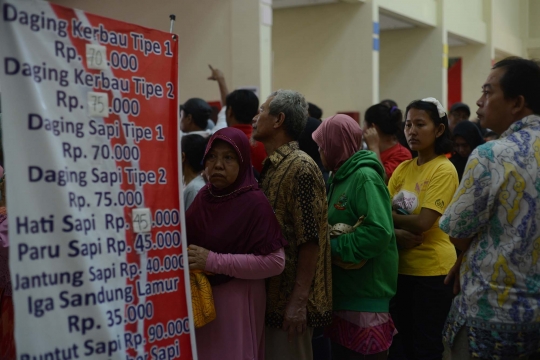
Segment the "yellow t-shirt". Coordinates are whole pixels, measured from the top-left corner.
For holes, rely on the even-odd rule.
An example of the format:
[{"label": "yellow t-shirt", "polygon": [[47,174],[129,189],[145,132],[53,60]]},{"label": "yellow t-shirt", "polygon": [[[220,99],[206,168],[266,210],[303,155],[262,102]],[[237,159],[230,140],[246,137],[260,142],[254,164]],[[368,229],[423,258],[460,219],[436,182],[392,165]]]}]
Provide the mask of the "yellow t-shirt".
[{"label": "yellow t-shirt", "polygon": [[[421,166],[417,166],[417,158],[403,162],[395,169],[388,186],[393,205],[396,205],[406,210],[412,215],[418,215],[422,208],[432,209],[442,215],[449,204],[459,184],[458,177],[455,167],[443,154]],[[428,276],[446,275],[454,264],[456,260],[456,252],[447,235],[439,227],[439,217],[430,229],[423,234],[424,239],[423,244],[412,249],[403,249],[399,251],[399,264],[398,273],[403,275]]]}]

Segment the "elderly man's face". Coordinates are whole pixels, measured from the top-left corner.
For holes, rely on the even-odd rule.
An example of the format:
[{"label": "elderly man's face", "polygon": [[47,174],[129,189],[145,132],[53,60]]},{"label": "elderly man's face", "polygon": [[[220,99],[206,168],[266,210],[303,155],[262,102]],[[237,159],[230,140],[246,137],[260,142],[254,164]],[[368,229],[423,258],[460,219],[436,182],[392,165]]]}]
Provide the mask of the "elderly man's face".
[{"label": "elderly man's face", "polygon": [[259,113],[253,118],[252,122],[253,130],[252,135],[252,139],[258,141],[263,141],[273,136],[274,130],[274,125],[276,124],[277,118],[276,116],[269,114],[269,105],[273,98],[274,97],[270,97],[259,107]]},{"label": "elderly man's face", "polygon": [[513,108],[513,104],[511,99],[506,99],[500,84],[500,81],[506,72],[506,68],[496,68],[491,71],[485,83],[482,87],[482,95],[477,102],[479,108],[477,112],[480,123],[483,128],[488,128],[500,134],[506,130],[512,122],[513,116],[512,110]]}]

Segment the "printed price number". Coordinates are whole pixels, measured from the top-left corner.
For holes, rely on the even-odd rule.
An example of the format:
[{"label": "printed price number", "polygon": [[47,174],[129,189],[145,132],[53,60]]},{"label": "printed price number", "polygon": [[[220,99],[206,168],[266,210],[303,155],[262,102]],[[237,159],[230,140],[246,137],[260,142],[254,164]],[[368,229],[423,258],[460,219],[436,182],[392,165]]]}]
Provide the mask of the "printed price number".
[{"label": "printed price number", "polygon": [[179,318],[175,320],[171,320],[166,323],[166,326],[162,323],[158,323],[149,326],[147,332],[148,336],[148,340],[150,343],[164,339],[170,338],[190,333],[189,322],[189,317]]},{"label": "printed price number", "polygon": [[182,244],[180,231],[174,230],[176,231],[160,231],[156,233],[155,238],[155,245],[152,241],[151,234],[147,233],[141,233],[137,235],[134,245],[138,252],[142,252],[147,251],[152,249],[157,250],[176,248],[180,248]]},{"label": "printed price number", "polygon": [[135,240],[134,245],[134,246],[138,253],[142,253],[151,249],[152,249],[153,245],[152,240],[151,233],[138,233]]},{"label": "printed price number", "polygon": [[132,214],[132,219],[133,231],[136,233],[146,233],[151,231],[152,225],[150,209],[148,208],[136,208],[138,209],[133,209]]},{"label": "printed price number", "polygon": [[115,309],[106,312],[107,322],[107,326],[110,327],[119,325],[123,323],[123,318],[121,314],[121,309]]},{"label": "printed price number", "polygon": [[149,233],[141,233],[137,234],[135,241],[134,246],[139,253],[141,253],[152,249],[157,250],[176,248],[180,248],[182,244],[180,231],[174,230],[176,231],[160,231],[156,233],[155,238],[155,245],[152,241],[151,234]]},{"label": "printed price number", "polygon": [[100,92],[88,92],[87,99],[89,114],[90,116],[103,117],[109,117],[109,109],[108,94]]},{"label": "printed price number", "polygon": [[166,248],[168,249],[181,247],[181,236],[180,231],[177,230],[173,231],[161,231],[157,232],[156,237],[156,243],[157,249],[161,249]]},{"label": "printed price number", "polygon": [[179,225],[180,221],[179,211],[176,209],[168,209],[162,210],[160,209],[155,211],[154,218],[154,224],[156,227],[169,226],[174,226]]},{"label": "printed price number", "polygon": [[108,69],[107,58],[107,49],[105,46],[93,44],[86,44],[86,57],[87,67],[90,69],[98,69],[103,70]]},{"label": "printed price number", "polygon": [[167,255],[162,259],[159,257],[152,257],[148,259],[146,270],[147,269],[148,274],[165,272],[180,270],[184,270],[183,258],[183,254],[174,254],[172,255]]},{"label": "printed price number", "polygon": [[138,72],[138,59],[135,55],[117,51],[113,50],[110,54],[110,64],[113,69],[120,69],[125,71]]},{"label": "printed price number", "polygon": [[93,155],[93,160],[97,160],[100,158],[105,160],[112,159],[110,160],[127,161],[138,161],[140,158],[140,150],[137,145],[117,144],[113,146],[112,150],[111,152],[111,148],[107,143],[102,145],[93,145],[91,146],[94,152]]},{"label": "printed price number", "polygon": [[123,98],[114,98],[112,104],[111,112],[117,115],[130,115],[136,117],[140,114],[140,104],[137,99]]},{"label": "printed price number", "polygon": [[129,305],[126,307],[124,316],[122,316],[122,309],[113,309],[106,311],[107,323],[107,327],[112,327],[125,324],[126,323],[134,323],[138,321],[148,319],[152,319],[154,314],[154,309],[152,301],[149,301],[143,304]]},{"label": "printed price number", "polygon": [[114,206],[139,206],[143,205],[143,195],[141,191],[137,190],[123,190],[118,192],[116,197],[116,201],[113,201],[113,196],[111,192],[93,192],[97,197],[97,206],[103,206],[107,207]]}]

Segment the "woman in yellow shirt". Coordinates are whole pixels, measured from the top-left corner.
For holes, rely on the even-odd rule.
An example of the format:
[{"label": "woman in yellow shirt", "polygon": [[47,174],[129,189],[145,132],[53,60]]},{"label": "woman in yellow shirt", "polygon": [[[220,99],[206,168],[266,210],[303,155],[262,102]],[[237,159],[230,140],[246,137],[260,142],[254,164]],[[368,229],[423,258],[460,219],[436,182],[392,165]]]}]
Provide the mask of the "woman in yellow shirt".
[{"label": "woman in yellow shirt", "polygon": [[[438,220],[450,202],[459,184],[457,173],[454,166],[444,155],[453,149],[448,128],[448,120],[444,108],[434,97],[413,101],[406,109],[405,135],[411,150],[418,152],[418,157],[404,162],[397,167],[388,184],[394,210],[393,217],[399,251],[398,290],[395,298],[396,302],[392,315],[396,320],[396,326],[401,336],[404,355],[409,359],[442,359],[443,350],[442,331],[452,300],[452,287],[444,284],[444,279],[456,260],[456,252],[447,235],[439,229]],[[399,349],[392,348],[391,359]]]}]

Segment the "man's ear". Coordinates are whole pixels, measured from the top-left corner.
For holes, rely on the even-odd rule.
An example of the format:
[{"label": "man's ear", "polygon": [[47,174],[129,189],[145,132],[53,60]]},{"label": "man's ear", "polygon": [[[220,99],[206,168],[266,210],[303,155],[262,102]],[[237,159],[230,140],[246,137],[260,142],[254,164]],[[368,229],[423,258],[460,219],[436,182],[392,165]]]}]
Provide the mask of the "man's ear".
[{"label": "man's ear", "polygon": [[185,162],[185,152],[182,152],[182,163]]},{"label": "man's ear", "polygon": [[278,128],[282,126],[285,120],[285,114],[281,112],[276,116],[275,124],[274,122],[274,128]]},{"label": "man's ear", "polygon": [[524,110],[527,106],[526,100],[525,99],[523,95],[518,95],[513,102],[512,112],[513,114],[517,114]]}]

